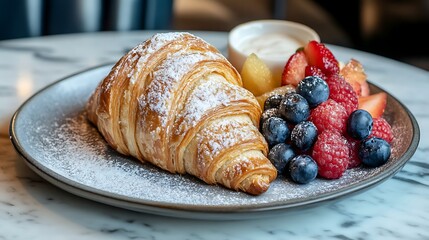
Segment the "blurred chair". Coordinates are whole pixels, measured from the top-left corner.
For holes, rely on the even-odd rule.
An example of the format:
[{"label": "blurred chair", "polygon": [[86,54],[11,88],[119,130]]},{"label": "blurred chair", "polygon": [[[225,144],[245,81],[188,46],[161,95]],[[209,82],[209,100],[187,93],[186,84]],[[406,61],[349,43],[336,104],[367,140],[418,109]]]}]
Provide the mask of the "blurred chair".
[{"label": "blurred chair", "polygon": [[7,39],[69,33],[104,31],[123,31],[145,29],[170,29],[173,12],[173,0],[0,0],[0,40]]}]

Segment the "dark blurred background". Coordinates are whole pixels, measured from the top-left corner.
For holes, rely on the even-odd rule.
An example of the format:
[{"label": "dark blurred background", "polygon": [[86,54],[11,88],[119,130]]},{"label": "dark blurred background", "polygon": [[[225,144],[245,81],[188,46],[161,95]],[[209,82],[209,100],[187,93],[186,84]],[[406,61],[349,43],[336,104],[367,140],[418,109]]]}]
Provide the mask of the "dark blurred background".
[{"label": "dark blurred background", "polygon": [[429,29],[429,0],[0,0],[0,40],[45,35],[80,32],[105,31],[125,31],[143,29],[200,30],[221,31],[228,31],[238,24],[257,19],[284,19],[306,24],[318,32],[323,42],[370,52],[391,58],[429,70],[429,49],[426,36]]},{"label": "dark blurred background", "polygon": [[284,0],[237,0],[233,1],[225,0],[176,0],[175,5],[174,28],[179,29],[201,29],[229,31],[237,24],[257,19],[278,18],[299,22],[308,25],[318,32],[323,42],[353,48],[381,55],[414,65],[429,70],[429,42],[426,36],[429,31],[429,0]]}]

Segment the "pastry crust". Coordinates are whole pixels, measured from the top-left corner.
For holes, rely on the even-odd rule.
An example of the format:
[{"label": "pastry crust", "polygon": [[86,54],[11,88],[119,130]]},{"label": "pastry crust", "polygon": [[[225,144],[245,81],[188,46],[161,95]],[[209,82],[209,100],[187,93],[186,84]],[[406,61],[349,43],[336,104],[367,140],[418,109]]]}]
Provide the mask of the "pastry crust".
[{"label": "pastry crust", "polygon": [[110,146],[122,154],[132,156],[143,162],[149,162],[172,173],[191,174],[209,184],[220,184],[228,188],[256,195],[265,192],[277,175],[277,171],[266,157],[268,149],[264,139],[257,129],[261,112],[260,106],[254,96],[242,87],[241,77],[236,70],[214,47],[200,38],[188,33],[175,32],[156,34],[151,38],[135,47],[120,59],[113,67],[110,72],[98,86],[87,103],[88,118],[98,129]]}]

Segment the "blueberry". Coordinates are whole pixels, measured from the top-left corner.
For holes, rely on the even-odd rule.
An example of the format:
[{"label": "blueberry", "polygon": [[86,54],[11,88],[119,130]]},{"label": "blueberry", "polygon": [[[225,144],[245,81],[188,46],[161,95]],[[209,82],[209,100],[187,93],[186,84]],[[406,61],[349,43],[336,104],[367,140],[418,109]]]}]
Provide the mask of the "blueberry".
[{"label": "blueberry", "polygon": [[299,123],[295,126],[291,132],[291,144],[296,148],[300,150],[305,151],[309,150],[315,141],[317,137],[317,127],[310,121],[304,121]]},{"label": "blueberry", "polygon": [[272,109],[265,110],[262,114],[260,120],[260,129],[262,130],[263,123],[269,118],[272,117],[277,117],[281,118],[281,117],[280,113],[279,113],[277,108],[270,108]]},{"label": "blueberry", "polygon": [[347,130],[350,135],[354,138],[358,140],[362,140],[368,137],[371,133],[373,125],[373,120],[371,114],[365,110],[361,109],[360,109],[353,111],[350,115],[348,119],[347,126]]},{"label": "blueberry", "polygon": [[359,149],[359,157],[362,161],[362,163],[370,167],[377,167],[382,165],[387,162],[390,157],[391,153],[391,148],[389,143],[388,143],[383,139],[376,137],[372,137],[362,142]]},{"label": "blueberry", "polygon": [[291,94],[287,94],[281,102],[279,108],[279,112],[282,116],[285,119],[290,122],[295,124],[305,120],[309,117],[310,111],[310,109],[308,103],[306,99],[300,95],[296,93],[289,93]]},{"label": "blueberry", "polygon": [[318,167],[316,162],[308,155],[298,155],[296,156],[290,160],[289,167],[289,172],[290,176],[294,182],[302,184],[305,184],[310,182],[316,178],[318,171]]},{"label": "blueberry", "polygon": [[285,142],[287,138],[288,138],[290,134],[290,130],[289,129],[286,121],[281,118],[275,117],[271,117],[266,120],[262,126],[262,134],[265,138],[270,148],[277,144]]},{"label": "blueberry", "polygon": [[297,89],[297,93],[304,97],[307,101],[310,107],[313,108],[320,104],[321,103],[327,100],[329,96],[329,89],[328,85],[322,78],[315,76],[308,76],[298,83]]},{"label": "blueberry", "polygon": [[271,162],[276,168],[280,174],[284,173],[287,165],[291,159],[295,156],[295,153],[291,146],[285,143],[279,143],[270,149],[268,156],[268,157]]},{"label": "blueberry", "polygon": [[270,96],[265,100],[264,105],[264,111],[273,108],[278,108],[278,107],[284,96],[280,94],[275,94]]}]

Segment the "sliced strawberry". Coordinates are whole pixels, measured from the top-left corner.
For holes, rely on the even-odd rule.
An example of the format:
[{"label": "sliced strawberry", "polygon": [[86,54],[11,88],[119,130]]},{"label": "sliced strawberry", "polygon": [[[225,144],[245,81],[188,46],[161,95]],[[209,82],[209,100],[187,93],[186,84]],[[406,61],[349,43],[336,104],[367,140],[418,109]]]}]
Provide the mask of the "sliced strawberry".
[{"label": "sliced strawberry", "polygon": [[346,63],[342,69],[340,70],[340,74],[344,77],[346,81],[350,83],[355,91],[358,95],[359,96],[368,96],[369,94],[369,87],[367,81],[367,76],[365,72],[364,71],[363,65],[358,61],[354,59],[351,59],[350,61]]},{"label": "sliced strawberry", "polygon": [[326,74],[323,73],[321,69],[315,66],[309,65],[307,65],[305,69],[305,76],[317,76],[323,79],[324,80],[326,80]]},{"label": "sliced strawberry", "polygon": [[314,41],[310,41],[304,48],[304,51],[307,58],[308,64],[311,65],[315,66],[321,69],[324,73],[328,75],[334,73],[339,73],[340,69],[339,68],[339,63],[331,51],[322,43],[312,40]]},{"label": "sliced strawberry", "polygon": [[379,93],[370,95],[369,96],[361,97],[360,96],[358,100],[359,104],[358,108],[366,110],[370,113],[373,118],[378,118],[382,116],[385,110],[385,109],[387,102],[387,94],[383,92]]},{"label": "sliced strawberry", "polygon": [[290,85],[297,86],[300,81],[305,77],[305,67],[308,65],[306,57],[303,51],[298,50],[298,51],[293,54],[288,60],[284,68],[282,75],[281,84],[282,86],[290,84]]},{"label": "sliced strawberry", "polygon": [[359,96],[365,97],[370,95],[370,91],[368,82],[366,80],[365,82],[361,84],[361,95]]}]

